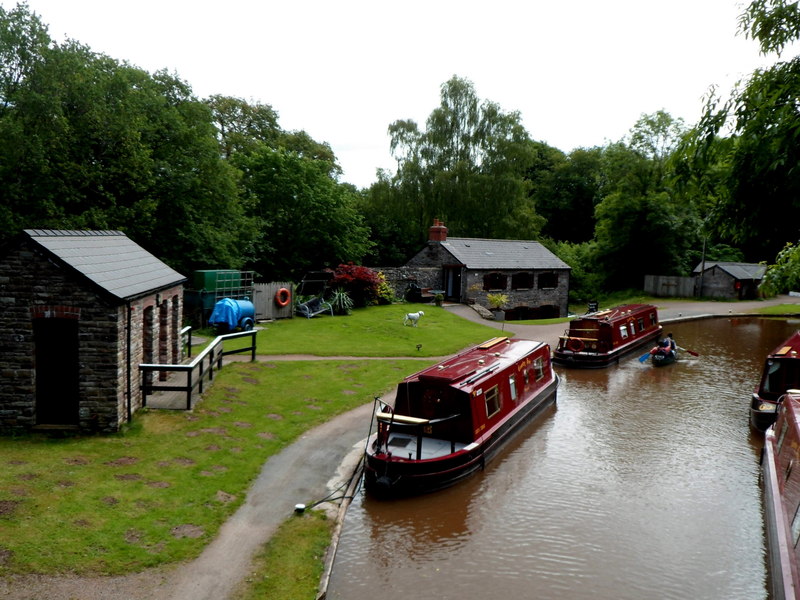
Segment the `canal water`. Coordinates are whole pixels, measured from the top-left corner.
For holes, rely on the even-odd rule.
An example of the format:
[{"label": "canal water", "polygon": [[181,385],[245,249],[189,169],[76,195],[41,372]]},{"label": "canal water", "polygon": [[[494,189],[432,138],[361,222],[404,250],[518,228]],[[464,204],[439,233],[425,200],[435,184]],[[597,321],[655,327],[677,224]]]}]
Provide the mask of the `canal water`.
[{"label": "canal water", "polygon": [[760,600],[768,597],[759,473],[760,436],[748,428],[748,401],[759,376],[765,355],[800,326],[800,322],[780,319],[719,318],[666,325],[680,346],[700,353],[698,358],[682,352],[679,363],[658,369],[633,357],[604,370],[558,370],[561,379],[556,406],[528,428],[486,470],[452,488],[430,495],[396,501],[376,501],[360,491],[348,510],[326,598],[333,600],[456,599],[485,598],[557,600]]}]

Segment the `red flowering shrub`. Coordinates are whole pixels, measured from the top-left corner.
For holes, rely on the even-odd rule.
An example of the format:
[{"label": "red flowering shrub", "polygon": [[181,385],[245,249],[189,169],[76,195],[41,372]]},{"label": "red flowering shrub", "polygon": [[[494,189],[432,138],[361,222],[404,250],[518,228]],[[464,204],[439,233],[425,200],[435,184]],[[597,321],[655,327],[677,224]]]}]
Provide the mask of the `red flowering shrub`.
[{"label": "red flowering shrub", "polygon": [[333,277],[327,285],[332,289],[341,289],[347,292],[356,307],[363,307],[376,302],[382,282],[379,273],[367,267],[350,264],[340,264],[335,271]]}]

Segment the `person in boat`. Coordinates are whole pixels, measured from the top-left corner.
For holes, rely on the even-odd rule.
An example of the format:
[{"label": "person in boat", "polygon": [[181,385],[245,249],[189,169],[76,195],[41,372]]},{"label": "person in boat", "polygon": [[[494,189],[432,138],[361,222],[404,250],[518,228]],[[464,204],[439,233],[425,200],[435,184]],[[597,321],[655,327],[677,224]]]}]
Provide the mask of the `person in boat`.
[{"label": "person in boat", "polygon": [[674,342],[670,336],[672,335],[670,334],[666,337],[661,339],[657,344],[650,352],[651,355],[661,352],[665,354],[670,354],[674,355],[675,351],[673,347]]}]

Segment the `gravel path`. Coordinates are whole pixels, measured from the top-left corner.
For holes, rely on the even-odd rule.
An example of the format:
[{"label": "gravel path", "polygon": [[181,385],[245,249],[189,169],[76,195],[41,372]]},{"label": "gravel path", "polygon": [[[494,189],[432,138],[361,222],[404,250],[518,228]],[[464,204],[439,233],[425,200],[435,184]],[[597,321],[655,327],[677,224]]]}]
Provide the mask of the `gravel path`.
[{"label": "gravel path", "polygon": [[[348,480],[361,454],[372,407],[370,403],[308,432],[294,444],[268,460],[248,493],[246,501],[221,529],[217,536],[197,559],[189,563],[124,576],[92,578],[39,576],[16,576],[0,580],[0,599],[8,600],[224,600],[248,574],[252,557],[293,511],[296,503],[308,504],[325,497]],[[715,315],[740,314],[773,304],[797,304],[800,313],[800,298],[781,296],[772,300],[733,303],[713,302],[679,302],[665,301],[659,305],[659,315],[664,322]],[[544,341],[554,346],[566,327],[565,323],[543,326],[520,325],[483,320],[473,309],[464,305],[452,305],[445,308],[465,318],[511,332],[520,337]],[[319,359],[314,356],[289,355],[280,357],[257,357],[261,360],[284,360]],[[323,357],[331,360],[351,357]]]}]

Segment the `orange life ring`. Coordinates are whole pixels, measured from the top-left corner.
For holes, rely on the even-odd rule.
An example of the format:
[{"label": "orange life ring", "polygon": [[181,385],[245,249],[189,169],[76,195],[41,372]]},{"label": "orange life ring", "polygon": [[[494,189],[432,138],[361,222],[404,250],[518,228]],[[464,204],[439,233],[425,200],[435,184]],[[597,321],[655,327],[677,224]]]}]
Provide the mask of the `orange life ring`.
[{"label": "orange life ring", "polygon": [[284,307],[288,305],[291,299],[291,294],[288,289],[284,288],[280,288],[275,295],[275,303],[280,307]]},{"label": "orange life ring", "polygon": [[579,352],[584,349],[584,345],[582,340],[575,338],[570,338],[567,343],[567,347],[574,352]]}]

